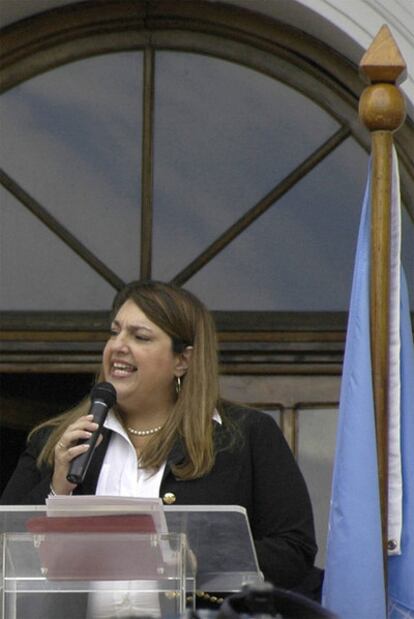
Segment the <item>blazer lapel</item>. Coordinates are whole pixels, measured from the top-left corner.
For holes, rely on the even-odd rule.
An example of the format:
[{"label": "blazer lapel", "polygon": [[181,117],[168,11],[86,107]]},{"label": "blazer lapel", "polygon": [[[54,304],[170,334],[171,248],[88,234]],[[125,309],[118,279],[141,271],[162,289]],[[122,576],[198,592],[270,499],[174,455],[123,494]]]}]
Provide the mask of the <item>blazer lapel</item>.
[{"label": "blazer lapel", "polygon": [[[185,447],[183,442],[181,438],[178,438],[175,443],[167,459],[166,465],[161,483],[162,484],[168,475],[171,471],[172,466],[181,463],[185,459],[186,453]],[[221,423],[213,419],[213,438],[216,450],[220,450],[221,444],[225,436],[225,433]]]},{"label": "blazer lapel", "polygon": [[107,449],[112,432],[106,428],[102,428],[102,432],[103,439],[97,448],[96,447],[89,466],[82,484],[75,489],[74,494],[91,495],[95,494],[98,481],[99,475]]},{"label": "blazer lapel", "polygon": [[172,466],[178,464],[184,460],[185,456],[185,449],[182,439],[178,438],[175,443],[167,459],[166,465],[164,471],[161,483],[162,484],[171,471]]}]

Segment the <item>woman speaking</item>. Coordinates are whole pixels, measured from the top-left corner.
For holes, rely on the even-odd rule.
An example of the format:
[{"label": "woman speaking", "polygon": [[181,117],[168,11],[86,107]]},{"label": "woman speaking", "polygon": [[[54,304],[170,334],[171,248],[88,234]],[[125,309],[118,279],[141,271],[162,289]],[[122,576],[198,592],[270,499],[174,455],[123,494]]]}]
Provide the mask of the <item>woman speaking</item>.
[{"label": "woman speaking", "polygon": [[247,510],[259,564],[266,580],[280,587],[293,588],[299,585],[313,564],[316,549],[311,505],[304,480],[277,424],[265,413],[225,401],[219,395],[216,335],[212,316],[195,296],[182,288],[156,281],[139,281],[127,285],[114,299],[109,337],[103,352],[102,364],[98,379],[113,384],[118,399],[107,416],[83,482],[77,485],[68,481],[67,477],[72,460],[90,448],[78,441],[90,437],[97,427],[88,414],[91,401],[87,398],[72,410],[43,423],[30,433],[27,446],[1,498],[1,504],[43,504],[49,495],[88,494],[137,497],[161,497],[165,503],[189,505],[241,505]]}]

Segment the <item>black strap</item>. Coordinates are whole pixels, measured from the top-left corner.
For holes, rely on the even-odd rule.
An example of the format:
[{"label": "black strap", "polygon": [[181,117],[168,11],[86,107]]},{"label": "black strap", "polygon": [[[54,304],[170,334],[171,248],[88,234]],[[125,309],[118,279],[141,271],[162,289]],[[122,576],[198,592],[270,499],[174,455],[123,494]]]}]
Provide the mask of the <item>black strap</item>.
[{"label": "black strap", "polygon": [[337,619],[334,615],[315,602],[299,594],[286,590],[277,588],[269,583],[263,583],[265,584],[253,587],[244,587],[242,591],[225,599],[218,612],[217,619],[240,619],[241,615],[253,616],[257,615],[261,616],[266,615],[278,619]]}]

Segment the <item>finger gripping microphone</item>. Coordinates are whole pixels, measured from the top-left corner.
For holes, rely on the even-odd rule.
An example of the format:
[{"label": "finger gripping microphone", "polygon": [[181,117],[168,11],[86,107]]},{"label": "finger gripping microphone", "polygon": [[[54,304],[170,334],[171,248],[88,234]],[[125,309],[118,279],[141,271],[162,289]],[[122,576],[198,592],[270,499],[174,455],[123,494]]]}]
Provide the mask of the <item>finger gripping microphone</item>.
[{"label": "finger gripping microphone", "polygon": [[91,392],[91,407],[89,413],[93,415],[93,422],[98,423],[98,427],[87,440],[81,440],[76,444],[90,444],[89,449],[72,460],[67,477],[68,481],[75,484],[81,484],[83,481],[92,457],[94,449],[104,422],[109,411],[116,402],[116,391],[112,384],[107,382],[103,382],[95,385]]}]

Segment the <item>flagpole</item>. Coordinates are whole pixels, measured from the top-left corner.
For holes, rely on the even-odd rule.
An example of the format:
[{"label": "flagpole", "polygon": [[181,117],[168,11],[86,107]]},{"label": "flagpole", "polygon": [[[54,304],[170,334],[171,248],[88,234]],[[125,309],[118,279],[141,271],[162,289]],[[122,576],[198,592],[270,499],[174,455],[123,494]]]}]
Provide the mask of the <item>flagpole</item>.
[{"label": "flagpole", "polygon": [[370,318],[372,371],[380,493],[382,535],[385,578],[387,582],[388,511],[388,433],[389,407],[388,403],[389,375],[389,321],[390,229],[393,133],[401,126],[405,118],[405,99],[396,84],[405,78],[406,65],[388,27],[383,25],[360,62],[360,73],[372,83],[364,89],[360,98],[359,107],[360,119],[371,133],[371,262],[370,285]]}]

